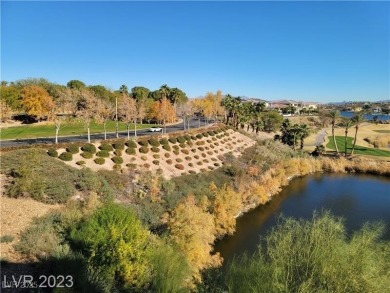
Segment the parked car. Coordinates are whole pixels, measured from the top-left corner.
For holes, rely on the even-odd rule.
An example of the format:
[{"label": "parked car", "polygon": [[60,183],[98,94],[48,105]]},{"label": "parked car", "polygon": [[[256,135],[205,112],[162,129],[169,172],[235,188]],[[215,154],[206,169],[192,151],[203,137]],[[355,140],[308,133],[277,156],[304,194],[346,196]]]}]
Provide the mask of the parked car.
[{"label": "parked car", "polygon": [[154,126],[150,128],[149,131],[152,132],[161,132],[162,130],[162,128],[157,126]]}]

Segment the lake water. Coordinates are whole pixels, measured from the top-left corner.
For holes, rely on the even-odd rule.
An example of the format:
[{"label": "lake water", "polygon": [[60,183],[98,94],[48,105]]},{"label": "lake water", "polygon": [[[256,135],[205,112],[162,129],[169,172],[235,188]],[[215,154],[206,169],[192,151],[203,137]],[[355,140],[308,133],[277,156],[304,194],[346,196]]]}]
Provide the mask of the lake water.
[{"label": "lake water", "polygon": [[390,178],[367,175],[345,174],[316,174],[294,179],[277,195],[268,203],[257,208],[237,219],[236,233],[225,237],[216,243],[215,250],[220,253],[227,264],[235,256],[241,255],[245,252],[251,254],[255,252],[260,241],[275,224],[280,214],[291,217],[311,219],[314,210],[320,211],[323,209],[330,210],[333,215],[344,217],[347,230],[350,233],[361,228],[363,223],[369,221],[381,221],[385,223],[387,228],[383,238],[390,241]]},{"label": "lake water", "polygon": [[[375,114],[365,114],[364,117],[365,120],[369,120],[369,121],[373,120],[373,117],[376,116],[378,117],[378,121],[389,121],[390,119],[390,115],[381,114],[377,114],[373,113]],[[342,117],[352,118],[355,114],[355,112],[344,111],[340,112],[340,114]]]}]

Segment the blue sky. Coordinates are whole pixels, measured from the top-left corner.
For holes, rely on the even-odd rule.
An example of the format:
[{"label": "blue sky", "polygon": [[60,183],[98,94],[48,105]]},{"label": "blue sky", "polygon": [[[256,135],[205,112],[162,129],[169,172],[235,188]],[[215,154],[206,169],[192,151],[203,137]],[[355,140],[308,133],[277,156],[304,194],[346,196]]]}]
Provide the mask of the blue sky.
[{"label": "blue sky", "polygon": [[9,81],[31,77],[42,77],[63,84],[72,79],[79,79],[88,84],[101,84],[116,90],[122,83],[132,87],[140,84],[154,90],[165,84],[183,89],[189,97],[196,97],[219,89],[226,93],[274,100],[284,98],[315,101],[374,100],[389,99],[389,30],[390,2],[119,2],[1,2],[1,79]]}]

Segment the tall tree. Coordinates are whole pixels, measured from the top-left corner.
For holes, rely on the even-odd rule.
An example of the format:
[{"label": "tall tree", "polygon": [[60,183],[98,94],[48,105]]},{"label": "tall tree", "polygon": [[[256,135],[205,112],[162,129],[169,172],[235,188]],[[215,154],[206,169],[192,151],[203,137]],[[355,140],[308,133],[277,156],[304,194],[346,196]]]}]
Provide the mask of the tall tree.
[{"label": "tall tree", "polygon": [[299,132],[300,140],[301,146],[300,144],[300,149],[303,150],[304,144],[304,140],[308,137],[310,133],[310,129],[309,129],[308,125],[304,124],[300,124],[302,125],[299,125]]},{"label": "tall tree", "polygon": [[84,89],[80,91],[79,92],[79,97],[77,115],[81,120],[84,124],[87,131],[88,142],[90,143],[91,142],[90,137],[90,126],[92,121],[95,117],[97,112],[97,99],[92,92],[91,93],[88,89]]},{"label": "tall tree", "polygon": [[106,128],[107,123],[114,113],[114,109],[111,103],[110,104],[107,100],[99,99],[97,100],[97,104],[96,115],[95,120],[103,125],[104,133],[104,138],[106,141],[107,137],[107,133]]},{"label": "tall tree", "polygon": [[360,124],[364,121],[364,112],[357,112],[352,118],[353,123],[355,123],[355,135],[353,144],[351,154],[352,156],[354,152],[357,139],[357,135],[359,128]]},{"label": "tall tree", "polygon": [[28,115],[36,117],[37,119],[41,119],[47,116],[55,105],[52,98],[44,88],[37,86],[26,86],[21,90],[22,104],[23,108]]},{"label": "tall tree", "polygon": [[339,155],[339,150],[337,144],[337,142],[335,136],[335,127],[337,120],[340,116],[340,112],[337,110],[331,110],[328,115],[331,120],[332,130],[332,134],[333,140],[336,150],[337,155]]},{"label": "tall tree", "polygon": [[128,97],[124,99],[123,100],[121,104],[121,105],[119,113],[120,112],[121,119],[126,123],[127,131],[127,138],[130,139],[130,127],[131,123],[136,123],[137,115],[136,101],[133,99]]},{"label": "tall tree", "polygon": [[164,129],[164,133],[166,133],[166,123],[170,121],[174,121],[175,117],[175,112],[173,106],[169,101],[168,99],[164,97],[159,101],[155,101],[153,105],[152,114],[154,118],[155,118],[163,124]]},{"label": "tall tree", "polygon": [[276,111],[269,111],[262,113],[262,119],[264,127],[264,130],[267,132],[273,132],[277,130],[280,127],[283,120],[283,117]]},{"label": "tall tree", "polygon": [[14,85],[1,85],[1,92],[0,99],[9,107],[14,111],[17,112],[21,112],[23,109],[21,97],[21,88],[18,87]]},{"label": "tall tree", "polygon": [[346,118],[345,121],[345,135],[344,139],[345,147],[345,157],[347,157],[348,142],[347,137],[348,139],[348,135],[349,129],[352,123],[352,120],[348,118]]},{"label": "tall tree", "polygon": [[[115,104],[115,114],[116,128],[115,126],[116,138],[120,137],[119,136],[118,129],[118,98],[116,95]],[[122,97],[122,102],[125,103],[124,101],[126,100],[129,94],[128,87],[125,85],[121,85],[119,91],[121,93]]]},{"label": "tall tree", "polygon": [[145,101],[148,98],[150,91],[149,89],[141,86],[136,86],[131,89],[131,97],[137,101],[137,102],[141,101]]}]

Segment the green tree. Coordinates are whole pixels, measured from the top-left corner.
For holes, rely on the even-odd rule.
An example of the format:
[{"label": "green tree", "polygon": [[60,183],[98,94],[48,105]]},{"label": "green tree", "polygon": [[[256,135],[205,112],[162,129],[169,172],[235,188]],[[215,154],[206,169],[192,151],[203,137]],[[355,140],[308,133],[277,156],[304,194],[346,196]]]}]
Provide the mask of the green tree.
[{"label": "green tree", "polygon": [[18,112],[22,111],[23,106],[22,105],[21,93],[21,89],[14,85],[1,85],[1,93],[0,98],[7,106],[13,110],[13,111]]},{"label": "green tree", "polygon": [[332,130],[332,134],[333,140],[336,150],[337,155],[339,155],[339,152],[335,136],[335,127],[337,119],[340,117],[340,112],[337,110],[333,110],[329,112],[328,115],[331,120]]},{"label": "green tree", "polygon": [[264,130],[267,132],[274,132],[278,129],[279,129],[283,120],[283,117],[276,111],[267,111],[262,114],[262,119],[264,127]]},{"label": "green tree", "polygon": [[81,90],[85,88],[86,87],[85,83],[79,80],[71,80],[67,83],[67,87],[71,89]]},{"label": "green tree", "polygon": [[131,89],[131,97],[137,101],[137,102],[141,101],[145,101],[148,98],[150,91],[148,88],[140,86],[136,86]]},{"label": "green tree", "polygon": [[364,121],[364,112],[357,112],[352,118],[352,122],[355,123],[355,133],[354,140],[352,148],[351,154],[352,156],[354,152],[357,139],[357,136],[360,124]]},{"label": "green tree", "polygon": [[112,104],[116,103],[115,102],[115,94],[111,91],[105,87],[101,85],[95,85],[87,87],[95,94],[96,97],[103,99],[108,102]]},{"label": "green tree", "polygon": [[70,231],[70,238],[73,249],[81,253],[86,259],[89,266],[100,271],[106,280],[112,284],[118,284],[121,289],[141,288],[149,282],[151,273],[150,267],[149,258],[151,252],[149,232],[141,226],[140,222],[130,209],[116,204],[108,204],[95,211],[95,212]]}]

